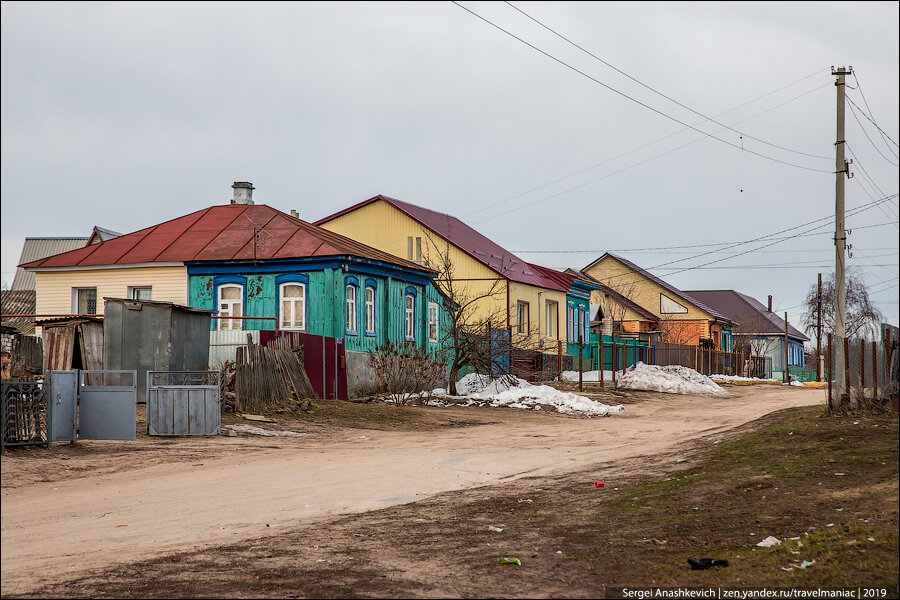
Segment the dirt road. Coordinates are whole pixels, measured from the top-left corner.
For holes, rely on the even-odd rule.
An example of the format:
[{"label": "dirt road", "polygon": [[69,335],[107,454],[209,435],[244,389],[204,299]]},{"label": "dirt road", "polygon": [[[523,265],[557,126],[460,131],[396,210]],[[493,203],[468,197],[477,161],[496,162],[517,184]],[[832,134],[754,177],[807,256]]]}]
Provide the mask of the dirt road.
[{"label": "dirt road", "polygon": [[[66,471],[65,456],[53,456],[42,463],[47,475],[34,482],[34,461],[26,454],[8,453],[2,458],[2,594],[18,594],[104,566],[263,535],[277,535],[281,528],[335,514],[359,512],[412,501],[438,493],[529,475],[565,472],[605,462],[662,452],[682,442],[722,432],[782,408],[823,403],[823,390],[770,386],[732,387],[733,398],[714,398],[647,394],[622,416],[591,420],[513,409],[457,408],[421,408],[488,415],[497,423],[424,432],[331,429],[297,438],[220,438],[181,440],[142,439],[135,442],[79,442],[79,456]],[[116,460],[129,465],[117,470]]]}]

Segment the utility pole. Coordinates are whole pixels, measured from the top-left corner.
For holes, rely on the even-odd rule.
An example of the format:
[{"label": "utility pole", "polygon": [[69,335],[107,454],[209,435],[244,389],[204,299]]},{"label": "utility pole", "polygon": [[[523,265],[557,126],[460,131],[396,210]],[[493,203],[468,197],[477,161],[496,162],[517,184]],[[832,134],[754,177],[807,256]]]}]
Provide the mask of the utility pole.
[{"label": "utility pole", "polygon": [[836,116],[835,169],[835,285],[836,290],[835,311],[835,364],[836,390],[835,397],[839,406],[845,396],[849,394],[845,384],[844,339],[846,334],[845,325],[846,300],[845,277],[845,259],[846,243],[844,187],[845,177],[849,177],[849,166],[845,159],[845,81],[846,75],[852,74],[852,67],[836,69],[832,66],[832,74],[838,78],[835,83],[837,94]]},{"label": "utility pole", "polygon": [[821,348],[822,324],[822,274],[818,273],[818,280],[817,305],[817,341],[816,364],[816,381],[821,382],[824,371],[823,368],[823,358]]}]

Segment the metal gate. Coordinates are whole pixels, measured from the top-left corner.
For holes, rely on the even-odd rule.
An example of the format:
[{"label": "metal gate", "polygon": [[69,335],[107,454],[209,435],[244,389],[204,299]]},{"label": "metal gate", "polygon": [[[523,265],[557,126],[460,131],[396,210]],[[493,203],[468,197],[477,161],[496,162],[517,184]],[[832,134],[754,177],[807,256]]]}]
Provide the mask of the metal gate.
[{"label": "metal gate", "polygon": [[49,425],[49,442],[75,442],[77,438],[78,371],[51,371],[49,375],[49,388],[50,394],[47,400]]},{"label": "metal gate", "polygon": [[3,380],[2,385],[2,397],[0,397],[0,449],[4,449],[8,446],[43,445],[51,445],[47,430],[46,397],[44,387],[39,383]]},{"label": "metal gate", "polygon": [[147,434],[161,436],[182,435],[219,435],[221,422],[220,371],[187,371],[181,372],[147,371]]},{"label": "metal gate", "polygon": [[106,440],[136,440],[136,392],[137,374],[136,370],[81,370],[79,376],[79,427],[78,436],[85,439]]}]

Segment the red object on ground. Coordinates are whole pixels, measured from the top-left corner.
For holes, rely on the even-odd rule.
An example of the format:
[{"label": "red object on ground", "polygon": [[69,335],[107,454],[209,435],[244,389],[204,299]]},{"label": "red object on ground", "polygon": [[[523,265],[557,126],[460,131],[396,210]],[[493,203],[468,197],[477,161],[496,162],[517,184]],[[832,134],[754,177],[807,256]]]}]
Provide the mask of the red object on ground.
[{"label": "red object on ground", "polygon": [[595,487],[600,488],[604,487],[605,481],[605,480],[594,481]]}]

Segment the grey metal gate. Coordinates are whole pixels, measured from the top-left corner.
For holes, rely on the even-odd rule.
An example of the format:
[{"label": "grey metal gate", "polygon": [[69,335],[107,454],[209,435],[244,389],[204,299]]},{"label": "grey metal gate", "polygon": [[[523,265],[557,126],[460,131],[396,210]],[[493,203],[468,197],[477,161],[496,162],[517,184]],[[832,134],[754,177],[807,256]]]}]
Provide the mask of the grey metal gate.
[{"label": "grey metal gate", "polygon": [[161,436],[179,435],[219,435],[221,423],[220,371],[147,371],[147,434]]},{"label": "grey metal gate", "polygon": [[67,371],[50,371],[49,376],[49,388],[50,394],[47,400],[49,425],[49,442],[75,442],[77,437],[77,408],[78,396],[77,392],[78,374],[77,369]]},{"label": "grey metal gate", "polygon": [[136,440],[136,392],[137,372],[133,370],[81,370],[79,376],[79,427],[78,436],[85,439],[106,440]]}]

